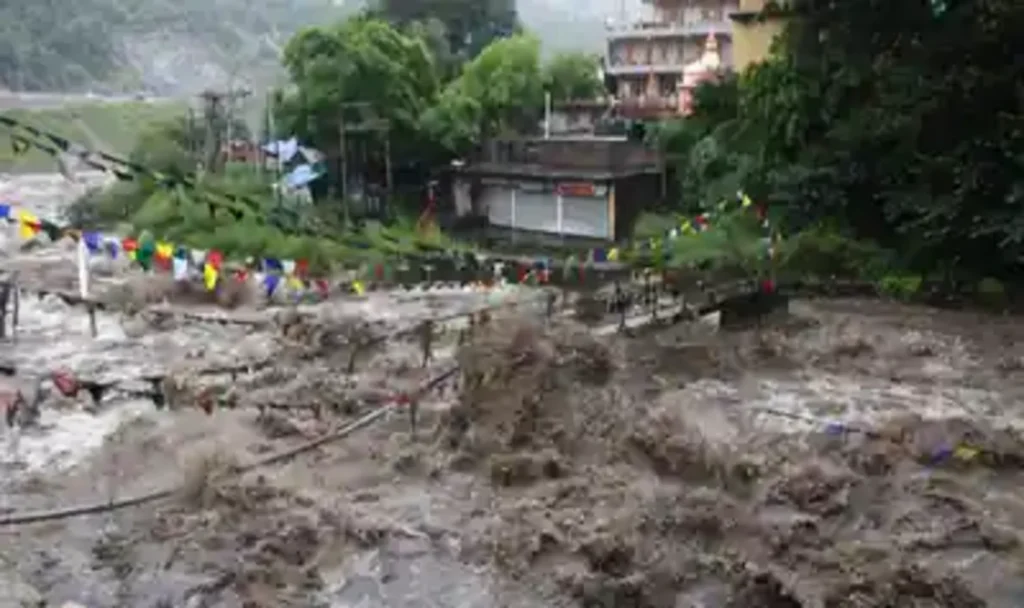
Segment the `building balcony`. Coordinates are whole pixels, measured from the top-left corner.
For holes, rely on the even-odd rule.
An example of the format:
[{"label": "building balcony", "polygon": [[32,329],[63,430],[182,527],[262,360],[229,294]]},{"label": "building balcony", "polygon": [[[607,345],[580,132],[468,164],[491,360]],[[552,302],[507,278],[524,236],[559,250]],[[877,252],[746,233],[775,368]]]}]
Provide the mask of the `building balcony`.
[{"label": "building balcony", "polygon": [[679,99],[677,95],[654,96],[634,96],[618,99],[615,104],[617,114],[625,118],[655,118],[679,115]]},{"label": "building balcony", "polygon": [[610,27],[606,37],[609,42],[621,40],[628,40],[674,38],[714,35],[732,35],[732,22],[727,18],[717,20],[682,23],[650,22],[636,22],[616,27]]},{"label": "building balcony", "polygon": [[651,74],[681,74],[685,67],[685,63],[654,63],[626,64],[614,65],[607,61],[604,70],[605,74],[609,76],[645,76]]}]

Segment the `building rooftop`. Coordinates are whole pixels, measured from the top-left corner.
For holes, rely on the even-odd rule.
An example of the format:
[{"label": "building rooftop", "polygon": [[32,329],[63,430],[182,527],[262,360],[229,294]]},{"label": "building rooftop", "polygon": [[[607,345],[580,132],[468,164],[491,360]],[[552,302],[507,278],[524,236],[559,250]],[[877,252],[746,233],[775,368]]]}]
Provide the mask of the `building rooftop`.
[{"label": "building rooftop", "polygon": [[625,142],[630,141],[626,135],[604,135],[582,134],[561,134],[548,137],[538,136],[533,136],[502,138],[497,138],[493,141],[516,142],[527,142],[531,143],[540,142],[576,142],[580,143],[595,142]]}]

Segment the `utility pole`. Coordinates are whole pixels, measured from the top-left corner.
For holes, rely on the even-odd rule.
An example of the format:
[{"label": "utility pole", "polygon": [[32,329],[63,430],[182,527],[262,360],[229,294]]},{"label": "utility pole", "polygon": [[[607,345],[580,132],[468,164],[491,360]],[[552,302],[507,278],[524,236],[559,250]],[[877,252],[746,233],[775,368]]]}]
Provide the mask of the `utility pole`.
[{"label": "utility pole", "polygon": [[190,160],[194,166],[198,163],[198,154],[196,142],[196,118],[194,109],[190,106],[187,110],[186,119],[186,141],[187,149]]},{"label": "utility pole", "polygon": [[344,113],[344,105],[339,115],[339,175],[340,180],[339,191],[342,204],[344,225],[347,229],[351,224],[350,210],[348,192],[347,142]]},{"label": "utility pole", "polygon": [[[252,92],[247,89],[236,89],[224,91],[206,90],[200,96],[204,103],[205,139],[205,151],[204,158],[206,171],[212,173],[220,172],[220,151],[223,143],[221,119],[227,119],[227,131],[230,136],[230,122],[233,118],[233,109],[235,101],[249,96]],[[224,110],[225,104],[229,110],[226,114]]]},{"label": "utility pole", "polygon": [[[339,171],[341,178],[340,192],[342,197],[344,217],[347,225],[350,214],[348,195],[348,147],[350,135],[372,133],[383,135],[386,191],[388,204],[390,203],[393,187],[393,181],[391,157],[390,124],[389,120],[377,118],[371,103],[362,101],[342,102],[339,114]],[[349,123],[345,118],[345,110],[349,108],[354,108],[360,111],[361,117],[360,123]]]},{"label": "utility pole", "polygon": [[[281,150],[277,136],[274,120],[274,111],[273,98],[268,92],[266,102],[265,117],[265,122],[267,133],[265,136],[268,141],[273,140],[276,147],[275,151],[274,189],[277,206],[280,208],[283,202],[283,195],[281,187],[282,167]],[[261,157],[263,157],[261,143]]]}]

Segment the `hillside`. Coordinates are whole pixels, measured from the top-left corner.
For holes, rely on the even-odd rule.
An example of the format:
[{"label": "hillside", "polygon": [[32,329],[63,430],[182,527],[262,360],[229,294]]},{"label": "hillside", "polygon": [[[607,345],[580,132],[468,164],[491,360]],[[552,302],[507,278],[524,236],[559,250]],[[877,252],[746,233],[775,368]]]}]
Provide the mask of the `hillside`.
[{"label": "hillside", "polygon": [[576,3],[563,0],[518,0],[518,7],[520,18],[526,27],[537,34],[543,42],[546,51],[581,50],[597,53],[604,52],[606,29],[607,18],[619,19],[621,14],[634,15],[641,10],[640,0],[592,0],[586,3]]},{"label": "hillside", "polygon": [[[32,110],[18,109],[4,111],[5,115],[22,120],[35,126],[60,135],[73,141],[91,145],[108,152],[124,156],[130,153],[142,127],[173,116],[182,116],[186,111],[186,106],[168,102],[120,102],[116,103],[94,102],[78,104],[62,108],[49,108]],[[51,171],[55,169],[55,161],[46,154],[35,149],[30,149],[22,154],[14,154],[8,131],[0,129],[0,173],[8,172]]]},{"label": "hillside", "polygon": [[27,3],[16,0],[0,0],[0,86],[13,90],[70,91],[92,90],[103,93],[144,89],[159,94],[194,92],[214,81],[222,81],[245,68],[274,63],[280,45],[300,26],[341,17],[346,8],[331,0],[266,0],[256,3],[233,0],[57,0],[44,3]]},{"label": "hillside", "polygon": [[[144,90],[157,95],[192,94],[212,84],[238,80],[260,88],[275,78],[278,52],[290,35],[303,26],[338,19],[363,7],[361,0],[264,0],[254,3],[237,0],[52,0],[46,3],[0,0],[0,88],[23,91],[94,91],[101,94]],[[605,18],[637,5],[639,0],[598,0],[584,6],[564,0],[519,0],[518,9],[521,21],[541,37],[547,50],[583,49],[597,53],[602,48]]]}]

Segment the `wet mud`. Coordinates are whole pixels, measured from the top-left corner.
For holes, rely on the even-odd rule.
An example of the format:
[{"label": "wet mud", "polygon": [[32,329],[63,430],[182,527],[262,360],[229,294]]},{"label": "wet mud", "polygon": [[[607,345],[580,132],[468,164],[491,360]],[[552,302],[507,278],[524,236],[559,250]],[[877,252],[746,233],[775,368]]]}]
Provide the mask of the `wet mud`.
[{"label": "wet mud", "polygon": [[[174,497],[148,506],[47,523],[0,528],[0,606],[73,601],[89,607],[531,606],[644,607],[1009,607],[1024,604],[1020,530],[1024,529],[1022,407],[1024,392],[1024,329],[1019,320],[853,299],[792,303],[790,316],[757,328],[716,332],[699,322],[599,338],[570,320],[546,323],[530,312],[497,314],[461,346],[455,329],[438,334],[435,359],[424,364],[415,339],[387,340],[361,354],[350,374],[351,342],[436,315],[480,305],[493,293],[386,294],[290,310],[236,310],[264,322],[224,326],[181,319],[155,324],[110,313],[100,315],[100,338],[90,339],[81,313],[53,299],[27,304],[17,343],[4,343],[4,353],[23,369],[43,371],[58,365],[81,375],[130,380],[148,372],[166,373],[176,390],[174,404],[160,411],[144,400],[113,395],[100,409],[50,393],[38,428],[6,430],[0,440],[0,514],[112,500],[174,486]],[[405,405],[363,431],[276,465],[233,476],[234,467],[320,436],[378,408],[456,363],[461,373],[419,402],[415,429]],[[217,375],[198,371],[247,362],[252,368]],[[54,256],[52,245],[20,256]],[[204,399],[225,406],[203,412]]]}]

